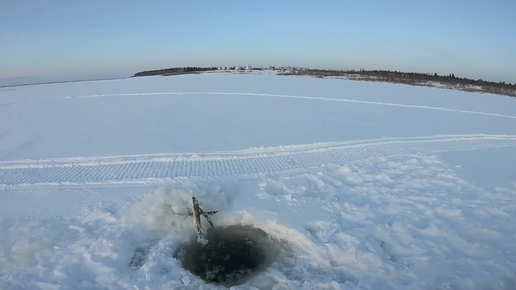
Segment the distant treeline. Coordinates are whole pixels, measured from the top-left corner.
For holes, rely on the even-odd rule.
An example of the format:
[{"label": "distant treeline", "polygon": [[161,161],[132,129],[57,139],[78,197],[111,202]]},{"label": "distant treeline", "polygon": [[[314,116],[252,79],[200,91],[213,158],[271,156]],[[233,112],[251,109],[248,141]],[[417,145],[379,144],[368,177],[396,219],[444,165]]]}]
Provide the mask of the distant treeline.
[{"label": "distant treeline", "polygon": [[424,73],[405,72],[385,70],[332,70],[309,69],[305,70],[291,70],[279,73],[282,75],[308,75],[318,77],[327,77],[342,76],[350,79],[370,81],[380,81],[396,83],[401,83],[413,85],[432,86],[432,82],[447,85],[451,88],[469,91],[479,91],[516,97],[516,83],[495,82],[478,79],[477,80],[457,77],[453,74],[447,75],[443,75]]},{"label": "distant treeline", "polygon": [[171,68],[155,70],[151,70],[147,71],[137,72],[133,77],[149,76],[160,75],[171,75],[186,74],[202,72],[207,71],[215,70],[218,68],[214,67],[174,67],[176,68]]}]

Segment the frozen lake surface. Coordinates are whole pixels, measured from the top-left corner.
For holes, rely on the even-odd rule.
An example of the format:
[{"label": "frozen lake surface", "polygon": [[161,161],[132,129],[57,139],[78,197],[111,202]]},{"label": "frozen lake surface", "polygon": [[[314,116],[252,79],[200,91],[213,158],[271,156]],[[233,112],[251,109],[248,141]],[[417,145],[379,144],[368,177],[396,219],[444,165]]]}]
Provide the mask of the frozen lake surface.
[{"label": "frozen lake surface", "polygon": [[[186,214],[191,205],[191,196],[197,196],[204,210],[220,210],[212,219],[216,226],[251,225],[286,245],[267,269],[235,289],[514,289],[516,281],[516,229],[513,224],[516,219],[516,98],[392,84],[300,77],[287,77],[264,73],[242,74],[207,73],[203,74],[0,88],[0,289],[218,289],[223,286],[208,284],[182,267],[172,253],[182,243],[196,236],[191,217]],[[142,264],[135,268],[129,266],[137,248],[146,249]]]}]

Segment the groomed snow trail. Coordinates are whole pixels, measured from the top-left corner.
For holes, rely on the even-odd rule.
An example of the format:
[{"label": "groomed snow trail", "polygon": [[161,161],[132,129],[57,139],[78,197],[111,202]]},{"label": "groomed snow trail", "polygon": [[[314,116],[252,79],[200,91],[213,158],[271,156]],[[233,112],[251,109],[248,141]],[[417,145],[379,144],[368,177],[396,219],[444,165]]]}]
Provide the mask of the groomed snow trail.
[{"label": "groomed snow trail", "polygon": [[328,164],[344,165],[352,161],[374,156],[386,156],[421,153],[428,154],[455,151],[516,146],[516,136],[512,135],[451,135],[408,138],[368,140],[359,142],[339,142],[252,149],[247,150],[198,154],[189,153],[116,156],[87,158],[86,157],[0,162],[0,189],[24,189],[38,187],[68,186],[73,187],[116,184],[155,184],[179,177],[209,177],[242,176],[280,172],[315,167]]}]

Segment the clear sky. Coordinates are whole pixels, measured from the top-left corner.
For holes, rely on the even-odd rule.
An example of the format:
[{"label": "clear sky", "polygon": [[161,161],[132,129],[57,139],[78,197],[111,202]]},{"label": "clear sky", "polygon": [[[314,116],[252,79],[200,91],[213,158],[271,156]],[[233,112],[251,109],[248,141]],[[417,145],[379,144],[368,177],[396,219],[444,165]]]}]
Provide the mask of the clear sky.
[{"label": "clear sky", "polygon": [[38,77],[79,78],[124,77],[143,70],[180,66],[250,65],[255,66],[303,66],[317,68],[356,69],[385,69],[449,74],[497,81],[516,82],[516,0],[443,0],[421,1],[417,0],[335,1],[324,0],[196,1],[171,1],[92,0],[84,1],[56,0],[0,0],[0,78]]}]

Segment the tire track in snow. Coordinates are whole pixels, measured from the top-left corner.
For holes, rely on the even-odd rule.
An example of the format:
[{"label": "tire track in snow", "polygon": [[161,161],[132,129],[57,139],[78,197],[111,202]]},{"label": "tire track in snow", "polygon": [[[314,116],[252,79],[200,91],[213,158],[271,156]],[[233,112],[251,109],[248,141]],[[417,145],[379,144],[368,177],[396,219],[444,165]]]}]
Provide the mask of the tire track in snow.
[{"label": "tire track in snow", "polygon": [[440,107],[419,105],[411,105],[407,104],[360,100],[343,98],[334,98],[309,96],[274,94],[240,92],[152,92],[144,93],[128,93],[106,94],[87,95],[77,96],[70,96],[49,98],[40,100],[31,100],[23,102],[19,102],[0,103],[0,106],[20,104],[26,104],[34,102],[53,101],[76,99],[99,98],[119,97],[138,96],[159,96],[174,95],[178,96],[187,95],[230,95],[254,97],[268,97],[281,98],[298,99],[313,100],[337,102],[342,102],[394,107],[431,110],[459,113],[471,114],[505,118],[516,119],[516,116],[493,113]]},{"label": "tire track in snow", "polygon": [[441,135],[443,136],[370,140],[351,142],[338,142],[251,149],[238,151],[218,152],[199,154],[160,154],[116,156],[87,158],[83,157],[47,159],[39,161],[35,160],[5,161],[0,162],[0,189],[21,189],[58,186],[63,187],[128,184],[145,184],[162,183],[174,178],[183,177],[209,177],[248,176],[298,170],[332,164],[342,165],[369,157],[419,153],[429,154],[453,151],[516,146],[516,135]]}]

